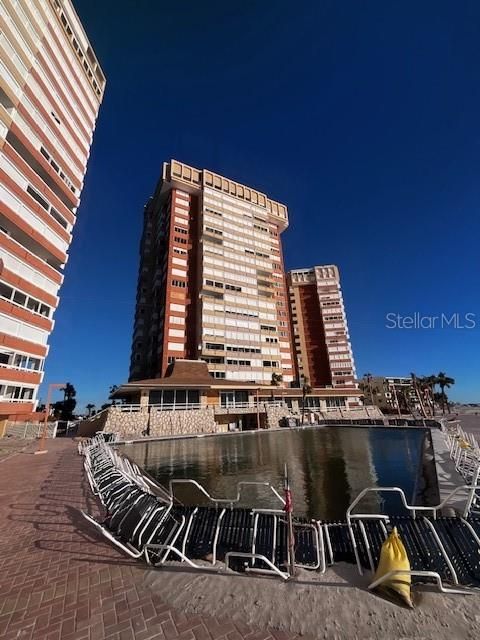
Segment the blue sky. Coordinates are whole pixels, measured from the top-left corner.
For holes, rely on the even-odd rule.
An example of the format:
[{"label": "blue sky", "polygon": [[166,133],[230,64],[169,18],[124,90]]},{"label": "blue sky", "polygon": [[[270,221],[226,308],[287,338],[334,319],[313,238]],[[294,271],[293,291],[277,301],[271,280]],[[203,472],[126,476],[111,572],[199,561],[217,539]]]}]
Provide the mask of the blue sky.
[{"label": "blue sky", "polygon": [[[403,2],[340,0],[255,2],[246,0],[165,2],[76,0],[75,5],[107,76],[107,88],[98,123],[46,367],[45,383],[68,380],[77,387],[80,408],[90,401],[98,405],[105,401],[109,385],[127,380],[143,206],[155,186],[163,160],[173,158],[213,170],[257,188],[288,205],[291,225],[283,237],[287,269],[335,262],[340,268],[357,372],[392,375],[427,374],[444,370],[457,381],[450,397],[463,401],[480,401],[479,203],[480,5],[476,0]],[[475,313],[477,328],[387,329],[386,314],[411,315],[432,316]]]}]

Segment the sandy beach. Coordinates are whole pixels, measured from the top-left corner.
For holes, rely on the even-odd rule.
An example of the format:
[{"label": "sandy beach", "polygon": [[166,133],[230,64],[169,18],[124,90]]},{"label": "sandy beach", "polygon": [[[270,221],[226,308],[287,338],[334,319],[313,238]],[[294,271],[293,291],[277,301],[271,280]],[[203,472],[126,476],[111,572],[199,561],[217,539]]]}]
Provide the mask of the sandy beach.
[{"label": "sandy beach", "polygon": [[339,563],[322,574],[300,570],[295,581],[283,582],[278,578],[247,576],[237,574],[217,575],[173,568],[149,571],[145,575],[145,585],[158,592],[167,603],[189,613],[226,617],[236,622],[270,627],[312,638],[339,640],[359,639],[363,640],[406,639],[425,640],[477,639],[480,635],[480,593],[473,595],[446,595],[427,587],[418,586],[413,589],[415,609],[409,610],[366,590],[371,574],[359,575],[355,566]]}]

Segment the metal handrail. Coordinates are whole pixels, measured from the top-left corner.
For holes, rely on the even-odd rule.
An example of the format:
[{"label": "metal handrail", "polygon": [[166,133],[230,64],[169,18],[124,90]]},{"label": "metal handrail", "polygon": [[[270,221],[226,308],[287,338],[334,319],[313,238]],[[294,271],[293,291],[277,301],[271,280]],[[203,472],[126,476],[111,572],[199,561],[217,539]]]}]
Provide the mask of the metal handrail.
[{"label": "metal handrail", "polygon": [[266,563],[270,568],[270,570],[257,569],[250,567],[245,567],[246,572],[262,573],[266,573],[270,574],[274,572],[285,580],[289,580],[290,574],[282,571],[271,562],[266,556],[259,554],[255,554],[243,552],[230,551],[226,553],[225,558],[225,562],[226,568],[230,568],[229,565],[230,558],[235,557],[241,557],[250,559],[254,560],[257,559],[262,561]]},{"label": "metal handrail", "polygon": [[226,504],[231,505],[240,502],[241,496],[241,488],[244,486],[263,486],[268,487],[280,502],[285,506],[285,501],[275,488],[269,482],[243,481],[237,483],[237,493],[235,498],[213,498],[204,487],[196,481],[192,479],[170,479],[169,484],[169,491],[173,500],[174,498],[173,484],[191,484],[198,488],[200,492],[212,502],[215,504],[224,505]]},{"label": "metal handrail", "polygon": [[469,496],[463,514],[463,518],[468,516],[476,491],[480,489],[478,482],[480,470],[480,465],[472,479],[472,484],[460,485],[447,495],[443,501],[436,505],[432,506],[418,506],[408,504],[404,491],[399,487],[368,487],[361,491],[360,493],[351,504],[347,510],[346,515],[347,523],[350,523],[352,518],[358,519],[379,516],[383,514],[351,514],[354,508],[366,494],[370,493],[391,492],[399,493],[403,506],[415,516],[417,511],[428,512],[432,512],[435,519],[438,511],[443,508],[449,501],[452,497],[461,491],[470,491]]}]

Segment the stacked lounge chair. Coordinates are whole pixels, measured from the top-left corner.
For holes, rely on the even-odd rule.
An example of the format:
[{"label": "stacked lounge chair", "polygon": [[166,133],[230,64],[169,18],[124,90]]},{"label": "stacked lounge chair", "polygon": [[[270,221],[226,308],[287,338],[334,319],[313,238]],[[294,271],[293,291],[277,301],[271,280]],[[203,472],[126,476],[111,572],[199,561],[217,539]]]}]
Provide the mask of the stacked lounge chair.
[{"label": "stacked lounge chair", "polygon": [[[240,483],[235,496],[229,499],[212,498],[203,487],[193,480],[172,481],[167,489],[158,484],[100,436],[78,449],[85,457],[84,466],[92,491],[101,502],[106,515],[101,521],[88,514],[82,514],[98,531],[131,557],[141,559],[151,566],[161,566],[174,561],[204,570],[222,571],[228,568],[240,571],[275,574],[285,579],[289,578],[290,561],[287,540],[287,524],[283,498],[269,483],[253,483],[269,487],[279,500],[279,508],[240,508],[242,485],[251,483]],[[409,506],[402,490],[395,487],[368,487],[357,497],[347,511],[346,520],[341,522],[293,519],[295,539],[294,566],[325,572],[327,566],[342,561],[357,564],[359,572],[374,571],[379,559],[381,547],[393,525],[397,527],[409,555],[415,581],[436,583],[443,591],[466,593],[457,586],[480,588],[480,519],[471,513],[472,505],[477,504],[480,488],[478,484],[479,464],[466,484],[456,489],[455,493],[462,490],[467,494],[466,508],[461,517],[441,517],[441,511],[449,499],[434,507]],[[354,513],[366,493],[390,491],[399,493],[404,507],[404,515],[368,514]],[[201,490],[211,506],[184,506],[175,497],[175,484],[193,483]],[[444,588],[444,583],[453,585],[453,589]]]}]

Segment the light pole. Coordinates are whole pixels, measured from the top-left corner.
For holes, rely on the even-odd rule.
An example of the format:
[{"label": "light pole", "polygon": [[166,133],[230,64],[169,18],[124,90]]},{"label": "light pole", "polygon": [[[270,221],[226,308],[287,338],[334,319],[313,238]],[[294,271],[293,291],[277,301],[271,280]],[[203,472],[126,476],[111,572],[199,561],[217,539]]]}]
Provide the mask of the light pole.
[{"label": "light pole", "polygon": [[66,385],[66,383],[50,383],[48,387],[47,402],[45,410],[44,425],[38,448],[35,454],[43,454],[48,452],[45,447],[46,443],[47,431],[47,425],[50,408],[51,394],[53,389],[58,388],[64,388]]}]

